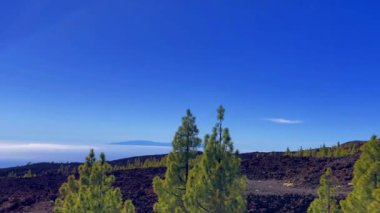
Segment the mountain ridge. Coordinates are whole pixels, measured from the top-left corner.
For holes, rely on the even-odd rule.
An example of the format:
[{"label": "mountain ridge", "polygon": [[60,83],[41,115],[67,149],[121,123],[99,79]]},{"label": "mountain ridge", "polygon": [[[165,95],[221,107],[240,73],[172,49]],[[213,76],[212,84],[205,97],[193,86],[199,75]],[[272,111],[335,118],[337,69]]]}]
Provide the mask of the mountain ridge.
[{"label": "mountain ridge", "polygon": [[166,147],[168,146],[172,146],[172,144],[167,142],[161,142],[146,140],[127,140],[129,141],[113,142],[108,144],[113,145],[131,145],[148,146],[162,146]]}]

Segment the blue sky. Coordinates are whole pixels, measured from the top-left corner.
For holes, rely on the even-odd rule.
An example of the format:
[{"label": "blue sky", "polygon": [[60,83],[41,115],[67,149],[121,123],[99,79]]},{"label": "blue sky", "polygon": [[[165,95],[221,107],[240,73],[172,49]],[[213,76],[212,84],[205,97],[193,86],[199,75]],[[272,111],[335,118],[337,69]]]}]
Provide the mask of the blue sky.
[{"label": "blue sky", "polygon": [[288,146],[294,149],[300,147],[314,147],[324,143],[328,145],[355,139],[366,139],[379,131],[380,89],[379,85],[380,51],[379,32],[380,20],[379,5],[373,1],[272,1],[81,1],[43,1],[35,0],[1,2],[0,10],[0,141],[24,142],[33,141],[66,144],[97,144],[134,139],[144,139],[170,142],[186,109],[190,108],[196,116],[202,136],[210,131],[215,121],[217,105],[222,104],[226,107],[226,125],[230,128],[236,147],[243,151],[256,150],[283,150]]}]

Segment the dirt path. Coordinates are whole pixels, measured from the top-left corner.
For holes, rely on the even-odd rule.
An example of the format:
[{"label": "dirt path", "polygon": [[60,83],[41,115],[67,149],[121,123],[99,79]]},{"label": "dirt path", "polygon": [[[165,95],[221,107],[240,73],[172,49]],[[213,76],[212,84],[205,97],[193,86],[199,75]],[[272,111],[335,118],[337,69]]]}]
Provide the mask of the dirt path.
[{"label": "dirt path", "polygon": [[[280,195],[289,194],[308,195],[312,195],[316,196],[317,194],[317,189],[315,188],[305,188],[293,186],[290,182],[288,184],[283,181],[277,180],[248,180],[247,193],[248,194],[250,193],[258,195]],[[348,186],[344,186],[346,187],[338,187],[337,191],[339,195],[347,195],[352,189],[352,187]]]}]

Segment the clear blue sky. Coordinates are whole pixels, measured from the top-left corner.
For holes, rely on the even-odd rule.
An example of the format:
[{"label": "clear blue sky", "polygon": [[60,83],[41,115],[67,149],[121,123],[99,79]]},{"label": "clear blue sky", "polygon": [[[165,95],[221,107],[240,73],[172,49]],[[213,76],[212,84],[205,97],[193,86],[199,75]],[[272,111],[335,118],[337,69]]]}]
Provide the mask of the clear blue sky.
[{"label": "clear blue sky", "polygon": [[329,145],[355,139],[366,139],[380,130],[379,98],[380,56],[380,15],[376,1],[318,1],[314,0],[276,1],[62,1],[47,1],[32,0],[1,2],[0,10],[0,140],[25,141],[43,141],[61,143],[96,144],[133,139],[144,139],[160,141],[170,141],[186,109],[191,108],[197,119],[202,136],[210,131],[215,121],[217,105],[222,104],[226,107],[226,126],[230,127],[236,147],[242,150],[283,150],[288,146],[292,148],[316,146],[325,143]]}]

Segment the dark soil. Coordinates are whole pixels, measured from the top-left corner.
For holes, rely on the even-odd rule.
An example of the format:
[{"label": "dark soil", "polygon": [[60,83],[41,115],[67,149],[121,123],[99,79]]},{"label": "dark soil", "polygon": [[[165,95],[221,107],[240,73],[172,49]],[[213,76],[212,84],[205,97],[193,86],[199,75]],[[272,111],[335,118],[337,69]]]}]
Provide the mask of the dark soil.
[{"label": "dark soil", "polygon": [[[249,212],[305,212],[315,195],[315,190],[318,185],[320,176],[326,167],[331,167],[335,175],[345,194],[350,190],[348,184],[352,177],[352,169],[353,165],[358,155],[338,158],[285,157],[282,153],[247,153],[241,155],[241,165],[242,173],[247,176],[253,186],[249,187],[247,193],[247,205]],[[45,163],[40,164],[35,164],[23,167],[17,167],[0,170],[0,192],[0,212],[51,212],[53,207],[53,202],[57,195],[59,187],[68,177],[58,174],[57,171],[61,164]],[[166,168],[144,168],[113,172],[116,178],[115,186],[121,188],[124,199],[131,198],[138,212],[152,212],[152,207],[157,199],[152,189],[152,181],[153,177],[158,175],[162,177]],[[11,170],[20,175],[24,174],[29,168],[39,176],[32,178],[9,178],[5,177]],[[109,162],[114,165],[125,165],[132,158]],[[285,181],[294,184],[293,189],[286,189],[286,187],[280,187]],[[75,167],[79,164],[64,164]],[[158,158],[163,157],[162,156],[153,156]]]},{"label": "dark soil", "polygon": [[282,195],[263,195],[249,194],[247,197],[248,202],[247,203],[248,212],[272,213],[285,212],[306,212],[309,205],[313,200],[315,196],[309,195],[288,194]]},{"label": "dark soil", "polygon": [[242,171],[249,179],[258,180],[274,179],[279,180],[287,180],[294,183],[295,185],[307,187],[318,187],[320,175],[329,167],[333,170],[334,176],[337,178],[340,185],[347,185],[352,178],[352,169],[355,162],[359,155],[356,155],[338,158],[325,158],[303,157],[295,157],[285,156],[281,153],[274,153],[270,154],[262,153],[249,153],[241,155],[241,165]]},{"label": "dark soil", "polygon": [[67,179],[65,176],[51,175],[44,175],[39,177],[29,178],[0,178],[0,212],[22,212],[25,207],[31,206],[38,202],[55,200],[58,190],[59,186]]},{"label": "dark soil", "polygon": [[158,175],[163,178],[166,168],[151,168],[149,169],[136,169],[123,171],[119,171],[115,173],[116,181],[115,186],[120,188],[122,192],[124,199],[132,199],[133,202],[136,208],[137,212],[152,212],[153,205],[157,200],[157,198],[153,191],[152,185],[152,181],[154,177]]}]

